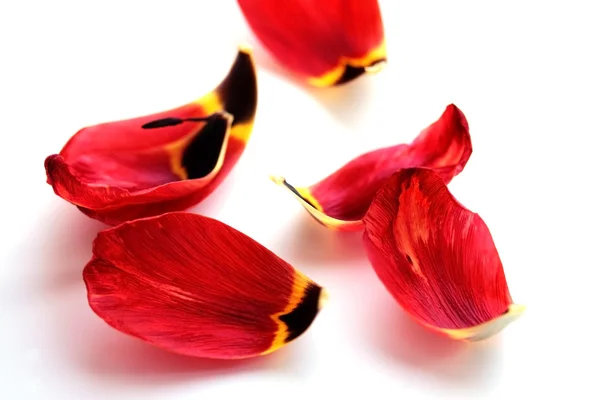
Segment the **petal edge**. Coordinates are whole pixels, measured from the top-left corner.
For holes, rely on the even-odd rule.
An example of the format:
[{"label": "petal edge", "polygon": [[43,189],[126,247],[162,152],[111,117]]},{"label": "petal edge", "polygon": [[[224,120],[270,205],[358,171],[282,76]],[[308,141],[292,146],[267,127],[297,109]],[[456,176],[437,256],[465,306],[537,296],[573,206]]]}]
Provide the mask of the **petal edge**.
[{"label": "petal edge", "polygon": [[524,306],[514,304],[509,291],[502,264],[490,232],[483,220],[458,202],[450,192],[441,177],[431,170],[416,168],[403,170],[393,175],[377,194],[364,220],[366,229],[363,235],[363,241],[370,261],[377,275],[388,291],[405,311],[420,324],[458,340],[483,340],[500,331],[523,312]]},{"label": "petal edge", "polygon": [[299,271],[251,238],[217,220],[191,213],[175,212],[128,222],[100,232],[94,242],[92,258],[84,269],[83,275],[87,290],[89,305],[95,313],[113,328],[171,352],[198,357],[231,359],[253,357],[273,352],[303,334],[312,324],[323,305],[327,295],[324,289]]}]

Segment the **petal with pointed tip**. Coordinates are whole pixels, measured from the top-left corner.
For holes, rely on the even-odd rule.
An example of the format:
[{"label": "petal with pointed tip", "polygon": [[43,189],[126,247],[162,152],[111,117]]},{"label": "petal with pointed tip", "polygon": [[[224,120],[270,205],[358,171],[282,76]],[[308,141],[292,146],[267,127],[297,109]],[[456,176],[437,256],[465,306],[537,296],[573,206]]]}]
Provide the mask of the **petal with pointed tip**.
[{"label": "petal with pointed tip", "polygon": [[450,104],[439,119],[423,130],[411,144],[401,144],[368,152],[352,160],[335,172],[314,185],[306,187],[295,187],[282,177],[272,177],[274,182],[290,191],[313,217],[322,224],[336,230],[353,231],[362,229],[362,220],[375,194],[392,174],[404,168],[420,167],[433,169],[448,183],[463,170],[471,155],[472,149],[468,123],[464,115],[455,105]]},{"label": "petal with pointed tip", "polygon": [[404,169],[393,175],[376,195],[364,219],[365,229],[363,236],[369,259],[376,273],[389,292],[406,312],[423,325],[455,339],[472,341],[483,340],[499,332],[523,312],[524,307],[513,303],[506,280],[502,263],[489,230],[481,217],[462,206],[452,195],[441,177],[430,169]]},{"label": "petal with pointed tip", "polygon": [[172,352],[196,357],[229,359],[255,357],[273,352],[302,335],[311,325],[326,299],[326,293],[323,288],[273,253],[249,237],[222,222],[203,216],[182,212],[175,212],[128,222],[99,233],[94,243],[93,257],[84,269],[83,275],[87,289],[89,303],[94,312],[115,329]]}]

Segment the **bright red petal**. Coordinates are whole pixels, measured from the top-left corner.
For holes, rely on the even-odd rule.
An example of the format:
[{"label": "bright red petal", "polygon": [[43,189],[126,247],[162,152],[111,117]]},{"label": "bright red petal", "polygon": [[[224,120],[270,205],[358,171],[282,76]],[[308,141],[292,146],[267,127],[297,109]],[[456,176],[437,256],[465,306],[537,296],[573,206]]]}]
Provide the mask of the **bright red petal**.
[{"label": "bright red petal", "polygon": [[315,86],[327,86],[348,82],[370,69],[377,70],[386,59],[386,53],[383,28],[379,5],[377,0],[246,0],[237,1],[248,23],[256,36],[269,51],[285,66]]},{"label": "bright red petal", "polygon": [[400,305],[413,317],[424,325],[443,332],[453,338],[475,340],[483,339],[499,331],[522,311],[521,307],[513,305],[505,277],[502,264],[488,228],[480,217],[465,208],[452,196],[441,177],[431,170],[421,169],[407,169],[393,175],[376,195],[364,219],[365,226],[364,241],[371,262],[378,276]]},{"label": "bright red petal", "polygon": [[93,310],[110,325],[116,329],[170,351],[192,356],[212,358],[243,358],[271,353],[299,336],[309,328],[320,309],[325,293],[321,287],[251,238],[218,221],[198,215],[180,212],[125,223],[100,233],[94,243],[94,254],[83,273],[88,292],[88,300]]},{"label": "bright red petal", "polygon": [[403,144],[376,150],[357,157],[323,180],[307,188],[294,188],[282,178],[275,178],[276,183],[284,185],[293,192],[305,207],[317,220],[330,227],[338,229],[355,230],[363,228],[361,221],[376,193],[392,174],[404,168],[419,167],[433,169],[448,183],[463,170],[471,155],[472,149],[468,123],[464,115],[455,105],[450,104],[439,119],[421,132],[419,136],[409,145]]},{"label": "bright red petal", "polygon": [[110,225],[117,225],[122,222],[157,215],[174,210],[184,210],[204,200],[227,176],[237,162],[245,147],[245,143],[235,139],[230,139],[224,161],[219,173],[209,180],[200,179],[181,181],[174,184],[158,187],[143,196],[139,195],[132,199],[134,203],[121,204],[116,206],[99,209],[94,209],[78,207],[82,212],[92,218],[100,220]]},{"label": "bright red petal", "polygon": [[59,154],[49,156],[45,163],[48,180],[57,195],[76,205],[88,215],[110,224],[117,224],[133,218],[145,217],[188,208],[208,196],[227,175],[242,154],[252,129],[257,99],[256,76],[250,50],[242,48],[228,75],[214,91],[190,104],[167,111],[133,119],[106,123],[84,128],[74,135]]}]

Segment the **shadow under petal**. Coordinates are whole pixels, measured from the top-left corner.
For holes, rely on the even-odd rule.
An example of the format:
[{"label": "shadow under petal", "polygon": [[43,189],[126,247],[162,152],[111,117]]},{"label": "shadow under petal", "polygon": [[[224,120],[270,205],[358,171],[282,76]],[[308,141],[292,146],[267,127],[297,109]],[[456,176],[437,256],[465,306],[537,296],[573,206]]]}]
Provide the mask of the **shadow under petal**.
[{"label": "shadow under petal", "polygon": [[38,272],[42,283],[48,291],[59,291],[82,282],[81,274],[84,267],[91,257],[92,253],[92,244],[98,232],[109,227],[109,226],[88,217],[79,211],[74,205],[66,204],[58,204],[39,220],[43,223],[37,227],[41,240],[39,244],[40,248],[34,251],[38,258]]},{"label": "shadow under petal", "polygon": [[364,74],[349,82],[336,86],[322,88],[308,87],[309,93],[339,122],[348,127],[354,127],[359,125],[364,119],[364,112],[375,95],[373,80],[377,78],[377,74],[374,75]]},{"label": "shadow under petal", "polygon": [[365,73],[350,81],[339,85],[327,87],[315,87],[310,85],[291,72],[282,65],[269,53],[264,48],[260,43],[254,39],[249,42],[253,45],[255,61],[261,68],[278,77],[286,80],[295,86],[307,92],[314,98],[338,121],[347,126],[352,127],[364,119],[363,113],[360,110],[365,110],[375,95],[375,91],[373,85],[373,79],[376,79],[378,74],[371,74]]},{"label": "shadow under petal", "polygon": [[339,232],[326,227],[314,220],[306,211],[302,210],[291,225],[289,231],[280,235],[280,240],[285,242],[278,245],[283,256],[306,265],[317,263],[330,267],[348,267],[348,262],[356,260],[364,260],[364,266],[368,265],[366,254],[362,244],[362,232]]},{"label": "shadow under petal", "polygon": [[179,211],[193,213],[213,217],[221,212],[225,206],[228,198],[229,198],[235,184],[236,176],[235,171],[232,171],[223,181],[219,183],[218,187],[214,189],[215,190],[198,203],[186,209],[179,210]]},{"label": "shadow under petal", "polygon": [[391,297],[384,299],[382,295],[369,296],[373,299],[370,321],[364,326],[368,342],[381,357],[392,363],[399,363],[404,367],[408,367],[447,385],[481,389],[489,389],[497,382],[501,369],[499,346],[501,341],[500,337],[496,336],[482,342],[471,343],[453,340],[437,332],[428,329],[417,323],[397,305]]},{"label": "shadow under petal", "polygon": [[245,359],[235,360],[206,359],[190,357],[169,352],[118,332],[105,332],[101,336],[97,336],[93,343],[77,356],[83,367],[89,374],[106,381],[121,381],[132,384],[154,385],[171,382],[190,379],[197,381],[198,379],[209,380],[239,374],[269,370],[284,370],[293,356],[293,349],[288,346],[268,355]]},{"label": "shadow under petal", "polygon": [[260,373],[265,371],[286,373],[303,374],[307,352],[299,350],[302,343],[291,343],[271,354],[251,358],[236,360],[202,359],[178,354],[162,349],[121,332],[109,326],[90,309],[86,296],[86,290],[83,280],[79,285],[53,295],[53,301],[49,302],[44,314],[49,316],[47,329],[44,334],[50,341],[48,358],[64,362],[64,370],[71,374],[81,374],[85,377],[112,387],[142,388],[187,382],[210,382],[242,374]]},{"label": "shadow under petal", "polygon": [[51,359],[60,369],[59,373],[76,376],[80,374],[111,386],[115,383],[125,387],[154,386],[190,380],[210,380],[239,374],[260,372],[267,370],[278,372],[293,368],[295,373],[302,373],[303,359],[306,352],[298,351],[298,344],[292,343],[269,355],[239,360],[221,360],[203,359],[180,355],[161,349],[120,332],[108,326],[91,310],[87,301],[85,285],[82,278],[82,270],[91,257],[92,243],[98,232],[109,227],[84,215],[73,206],[66,204],[59,204],[42,217],[43,223],[35,227],[43,233],[38,248],[28,250],[32,255],[36,274],[35,287],[31,287],[31,303],[40,305],[44,325],[43,336],[49,343],[41,353],[44,358]]}]

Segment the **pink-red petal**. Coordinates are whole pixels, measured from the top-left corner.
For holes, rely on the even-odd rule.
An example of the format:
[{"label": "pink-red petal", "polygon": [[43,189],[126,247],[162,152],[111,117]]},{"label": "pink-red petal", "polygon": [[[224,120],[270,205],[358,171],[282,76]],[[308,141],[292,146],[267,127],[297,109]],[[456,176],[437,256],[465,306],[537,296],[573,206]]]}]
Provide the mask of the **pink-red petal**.
[{"label": "pink-red petal", "polygon": [[172,211],[182,210],[198,203],[211,193],[231,170],[243,152],[252,130],[257,101],[256,75],[251,53],[248,48],[241,47],[229,73],[215,90],[192,103],[167,111],[127,120],[111,122],[83,128],[70,139],[60,153],[49,156],[45,162],[47,180],[57,195],[77,206],[87,215],[113,225],[135,218],[146,217]]},{"label": "pink-red petal", "polygon": [[83,274],[87,288],[89,304],[95,313],[116,329],[167,350],[191,356],[213,358],[245,358],[271,353],[298,337],[309,328],[321,307],[325,296],[324,290],[310,279],[248,236],[214,219],[190,213],[177,212],[129,222],[99,233],[94,243],[92,260],[86,265]]},{"label": "pink-red petal", "polygon": [[379,70],[387,59],[383,27],[378,0],[368,0],[238,0],[238,4],[250,27],[260,41],[281,64],[311,85],[322,87],[348,82],[365,73]]},{"label": "pink-red petal", "polygon": [[321,181],[309,187],[294,187],[283,178],[274,178],[275,182],[289,189],[313,217],[325,225],[338,230],[362,230],[362,220],[376,193],[392,174],[404,168],[419,167],[433,169],[448,183],[463,170],[472,153],[472,146],[468,123],[463,113],[453,104],[449,104],[437,121],[425,128],[411,144],[401,144],[372,151],[355,158]]},{"label": "pink-red petal", "polygon": [[424,325],[457,339],[480,340],[495,334],[520,314],[524,308],[513,303],[505,277],[503,266],[488,227],[480,217],[463,206],[452,196],[442,177],[429,169],[404,169],[393,175],[376,195],[364,219],[365,226],[364,241],[370,261],[378,276],[395,299],[411,316]]}]

